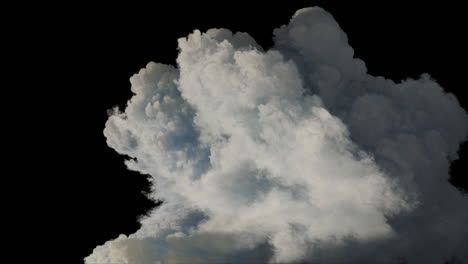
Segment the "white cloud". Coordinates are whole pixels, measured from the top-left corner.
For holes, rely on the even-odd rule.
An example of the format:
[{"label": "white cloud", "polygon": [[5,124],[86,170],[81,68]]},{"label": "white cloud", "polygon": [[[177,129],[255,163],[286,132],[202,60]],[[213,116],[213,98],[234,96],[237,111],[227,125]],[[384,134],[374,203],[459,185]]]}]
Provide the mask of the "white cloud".
[{"label": "white cloud", "polygon": [[364,263],[395,263],[401,256],[414,263],[437,263],[451,256],[466,258],[468,201],[446,182],[449,163],[447,156],[454,158],[459,144],[467,132],[468,117],[453,95],[444,93],[443,89],[427,75],[400,83],[368,75],[364,62],[354,58],[346,36],[330,14],[319,8],[306,8],[298,11],[288,25],[275,30],[275,49],[264,52],[246,32],[233,34],[225,29],[211,29],[206,34],[196,30],[186,38],[179,39],[178,68],[152,63],[131,78],[133,96],[123,114],[116,110],[109,118],[104,132],[109,146],[121,153],[137,159],[126,162],[129,168],[152,176],[154,190],[151,195],[166,202],[141,221],[141,229],[128,237],[122,236],[98,247],[85,259],[85,263],[199,263],[292,262],[304,260],[312,262],[343,263],[343,259]]}]

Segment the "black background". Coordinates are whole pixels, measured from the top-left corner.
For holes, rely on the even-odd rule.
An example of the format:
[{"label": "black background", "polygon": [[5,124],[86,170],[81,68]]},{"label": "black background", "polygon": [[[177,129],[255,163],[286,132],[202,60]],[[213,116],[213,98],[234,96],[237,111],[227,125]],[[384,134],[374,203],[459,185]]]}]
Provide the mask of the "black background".
[{"label": "black background", "polygon": [[[55,238],[55,244],[62,244],[61,253],[67,256],[66,263],[78,263],[98,245],[121,234],[129,234],[138,230],[137,218],[155,205],[142,194],[149,189],[145,176],[126,170],[122,157],[108,147],[102,132],[107,118],[106,111],[117,104],[122,108],[131,96],[129,78],[150,61],[174,64],[177,53],[177,39],[186,36],[195,29],[205,30],[215,27],[247,32],[266,49],[272,46],[272,29],[287,23],[297,9],[318,4],[331,13],[347,34],[356,56],[364,60],[371,74],[384,76],[397,81],[410,77],[417,78],[421,73],[428,72],[448,91],[455,94],[464,108],[468,110],[468,99],[466,89],[466,40],[465,15],[462,7],[442,4],[381,4],[342,4],[340,0],[333,3],[322,1],[283,1],[276,3],[255,4],[251,1],[186,4],[178,0],[162,4],[158,1],[151,5],[89,6],[51,6],[47,12],[38,12],[26,27],[23,45],[34,55],[33,68],[40,71],[41,85],[29,87],[49,99],[40,102],[41,107],[32,117],[45,117],[32,135],[46,135],[47,142],[35,153],[47,162],[41,162],[40,169],[45,173],[41,181],[50,187],[42,195],[47,197],[47,205],[51,205],[60,216],[47,221],[58,234]],[[467,175],[468,147],[465,143],[460,159],[452,167],[452,180],[459,188],[468,190]],[[32,208],[43,207],[33,201]]]}]

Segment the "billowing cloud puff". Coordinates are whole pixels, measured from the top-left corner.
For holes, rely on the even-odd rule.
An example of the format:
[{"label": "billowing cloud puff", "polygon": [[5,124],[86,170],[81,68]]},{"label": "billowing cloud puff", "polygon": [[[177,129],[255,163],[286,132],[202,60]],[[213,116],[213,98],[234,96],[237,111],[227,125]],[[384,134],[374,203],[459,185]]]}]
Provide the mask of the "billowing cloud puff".
[{"label": "billowing cloud puff", "polygon": [[108,145],[120,153],[132,157],[127,162],[128,169],[151,175],[153,185],[152,198],[164,200],[163,204],[141,220],[142,228],[128,237],[124,235],[97,247],[84,263],[286,263],[293,262],[328,263],[440,263],[453,257],[468,262],[468,200],[447,182],[449,162],[457,157],[458,146],[468,132],[468,117],[452,94],[448,94],[426,73],[418,80],[408,80],[398,83],[368,74],[364,62],[355,58],[346,36],[330,14],[319,7],[298,10],[289,23],[275,30],[275,47],[265,52],[247,33],[233,33],[225,29],[212,29],[204,33],[196,30],[186,38],[179,39],[178,67],[152,63],[131,78],[133,95],[124,112],[114,108],[104,130]]}]

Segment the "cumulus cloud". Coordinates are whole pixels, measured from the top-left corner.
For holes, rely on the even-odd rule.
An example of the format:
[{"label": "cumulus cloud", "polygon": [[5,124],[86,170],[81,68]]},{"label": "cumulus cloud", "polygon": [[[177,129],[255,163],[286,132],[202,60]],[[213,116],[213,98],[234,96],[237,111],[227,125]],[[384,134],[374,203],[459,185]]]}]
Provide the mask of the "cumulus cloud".
[{"label": "cumulus cloud", "polygon": [[275,47],[265,52],[247,33],[233,33],[226,29],[211,29],[204,33],[196,30],[186,38],[179,39],[178,68],[152,62],[130,79],[134,95],[123,112],[114,108],[104,130],[108,145],[120,153],[132,157],[127,163],[128,168],[152,176],[152,198],[164,200],[163,204],[141,220],[142,228],[130,236],[122,235],[97,247],[84,263],[299,263],[400,263],[440,263],[453,257],[468,262],[468,200],[447,182],[450,160],[456,159],[458,146],[468,132],[468,116],[452,94],[448,94],[426,73],[417,80],[408,79],[399,83],[367,74],[365,63],[355,57],[345,34],[330,14],[318,7],[298,10],[288,24],[274,30]]}]

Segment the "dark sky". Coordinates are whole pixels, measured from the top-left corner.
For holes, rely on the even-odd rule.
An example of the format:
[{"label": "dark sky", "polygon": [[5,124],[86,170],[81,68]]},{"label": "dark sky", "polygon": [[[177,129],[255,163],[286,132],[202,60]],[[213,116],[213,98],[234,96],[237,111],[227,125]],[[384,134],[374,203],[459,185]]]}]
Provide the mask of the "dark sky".
[{"label": "dark sky", "polygon": [[[287,1],[283,3],[255,4],[251,1],[239,2],[220,2],[216,4],[192,4],[188,6],[178,0],[172,4],[120,6],[75,6],[61,7],[62,11],[43,18],[44,23],[39,26],[31,25],[34,32],[44,30],[50,33],[34,39],[41,43],[34,52],[41,52],[41,59],[51,66],[46,69],[54,95],[59,97],[58,107],[45,105],[44,113],[58,120],[56,125],[60,128],[50,132],[59,149],[50,161],[60,165],[47,167],[51,185],[60,186],[60,191],[51,201],[55,203],[64,202],[62,209],[71,208],[64,215],[63,237],[71,237],[75,244],[67,247],[67,255],[77,263],[92,252],[93,248],[122,233],[129,234],[138,230],[137,218],[155,204],[145,198],[143,192],[149,190],[145,176],[126,170],[122,157],[107,146],[102,132],[107,118],[106,111],[116,105],[123,107],[131,96],[129,77],[151,61],[174,64],[177,53],[177,39],[186,36],[195,29],[206,30],[213,27],[223,27],[235,31],[247,32],[266,49],[272,45],[272,30],[287,22],[297,9],[308,6],[319,5],[331,13],[346,33],[357,57],[365,61],[371,74],[384,76],[397,81],[409,77],[417,78],[421,73],[428,72],[448,91],[456,94],[463,108],[468,109],[468,98],[466,90],[466,42],[465,15],[461,6],[437,5],[398,5],[394,4],[354,5],[333,4],[321,1]],[[468,190],[467,171],[468,147],[465,143],[460,160],[453,165],[452,180],[459,187]]]}]

